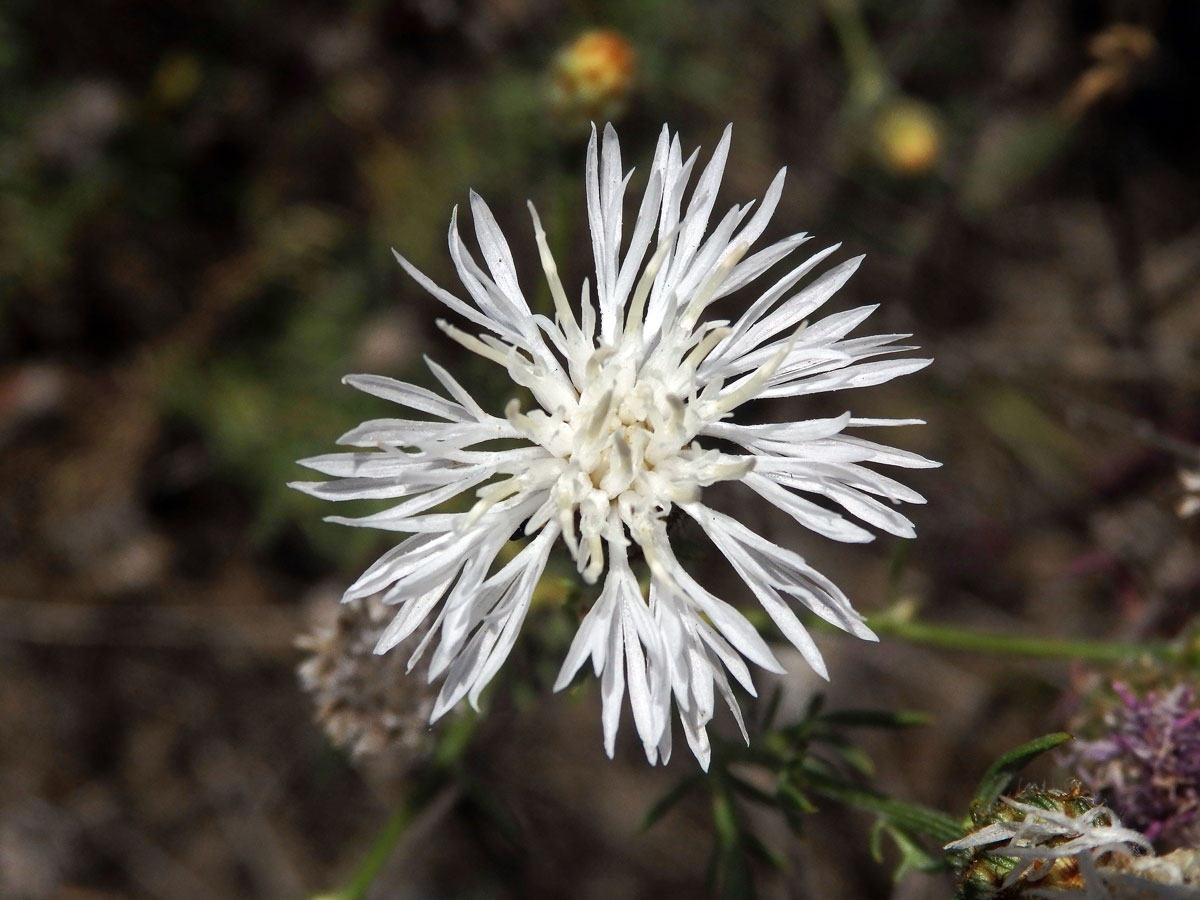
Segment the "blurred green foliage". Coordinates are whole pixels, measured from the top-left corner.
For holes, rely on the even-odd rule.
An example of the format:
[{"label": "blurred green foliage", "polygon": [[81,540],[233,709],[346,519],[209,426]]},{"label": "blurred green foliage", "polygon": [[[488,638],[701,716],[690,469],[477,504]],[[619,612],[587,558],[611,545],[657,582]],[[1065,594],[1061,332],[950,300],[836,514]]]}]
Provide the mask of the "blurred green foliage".
[{"label": "blurred green foliage", "polygon": [[[393,535],[323,524],[321,515],[373,511],[375,504],[335,508],[285,488],[308,474],[294,460],[328,452],[344,429],[397,411],[340,383],[344,374],[365,369],[428,385],[422,353],[446,363],[488,410],[501,411],[511,385],[440,337],[432,321],[445,312],[394,265],[393,246],[445,287],[458,291],[445,240],[450,211],[473,188],[485,196],[510,240],[532,304],[546,301],[524,203],[536,202],[571,293],[591,269],[582,187],[585,126],[548,115],[546,71],[557,50],[587,28],[615,28],[637,52],[636,88],[620,133],[636,191],[661,124],[679,129],[687,152],[736,124],[722,204],[757,196],[780,164],[791,168],[778,229],[806,229],[849,254],[871,253],[846,302],[888,301],[879,318],[936,346],[939,364],[920,381],[854,398],[874,414],[924,414],[942,471],[898,596],[920,595],[937,627],[890,609],[878,630],[886,637],[985,654],[1110,657],[1118,644],[1053,642],[1038,630],[1066,630],[1083,615],[1096,631],[1167,630],[1191,612],[1192,585],[1173,600],[1147,575],[1141,597],[1104,582],[1094,610],[1045,588],[1069,580],[1072,554],[1104,550],[1099,518],[1122,493],[1117,476],[1089,495],[1100,468],[1173,471],[1151,453],[1125,466],[1123,433],[1101,440],[1063,424],[1056,386],[1071,379],[1066,350],[1082,350],[1092,366],[1071,388],[1194,441],[1194,383],[1177,378],[1195,343],[1111,373],[1109,335],[1098,327],[1098,289],[1124,278],[1115,303],[1151,268],[1151,254],[1195,232],[1195,139],[1186,110],[1196,91],[1194,3],[1113,4],[952,3],[947,0],[752,0],[748,2],[464,0],[289,4],[276,0],[59,5],[11,0],[0,11],[0,407],[8,401],[12,371],[48,363],[69,374],[66,413],[83,424],[36,435],[12,468],[21,493],[105,480],[109,456],[88,473],[69,469],[105,436],[106,402],[116,395],[164,433],[181,422],[202,447],[207,479],[249,498],[228,540],[260,551],[296,531],[305,538],[251,599],[292,603],[296,556],[313,550],[321,568],[357,569]],[[749,806],[766,807],[796,830],[820,804],[849,804],[876,817],[875,845],[902,869],[944,866],[935,849],[959,822],[873,790],[873,766],[856,741],[862,729],[916,725],[905,713],[826,711],[816,702],[793,724],[763,726],[752,747],[721,741],[710,780],[688,774],[650,813],[651,821],[700,786],[713,836],[713,877],[732,896],[745,896],[780,855],[753,832]],[[244,736],[192,715],[178,746],[133,735],[150,718],[126,697],[94,702],[93,659],[73,643],[46,673],[82,672],[74,699],[97,714],[70,740],[47,728],[45,758],[80,760],[79,777],[52,773],[71,817],[88,820],[86,779],[126,779],[135,798],[206,798],[207,782],[170,780],[171,792],[129,771],[161,744],[171,780],[192,751]],[[529,630],[489,699],[501,712],[543,701],[588,600],[558,556],[539,586]],[[90,571],[71,581],[60,532],[86,540],[89,493],[63,529],[59,510],[0,509],[1,538],[53,598],[89,590]],[[152,563],[128,592],[164,605],[178,595],[175,574],[153,557],[193,553],[190,535],[151,521],[146,498],[122,497],[108,508]],[[355,804],[337,792],[295,830],[297,857],[322,857],[313,877],[325,884],[356,836],[320,828]],[[1131,19],[1158,56],[1104,61],[1087,48],[1116,18]],[[940,624],[942,612],[968,607],[1018,620],[1034,637],[1004,641]],[[913,737],[921,755],[957,774],[967,740],[944,732]],[[305,772],[276,794],[294,804],[314,778],[270,746],[251,770]],[[519,818],[464,781],[465,801],[503,833]],[[991,800],[1039,743],[1002,757],[983,785]],[[543,836],[528,832],[486,876],[499,886]],[[242,697],[252,720],[289,744],[304,745],[263,713],[258,684]],[[205,869],[222,839],[178,829]],[[177,656],[227,708],[231,683]],[[1068,110],[1063,101],[1093,73],[1111,88]],[[1122,322],[1149,348],[1153,322],[1131,303]],[[231,849],[231,881],[214,880],[222,896],[246,889],[247,869]],[[103,891],[128,860],[114,853],[91,863]],[[61,681],[28,680],[35,709]],[[128,749],[111,738],[114,710],[129,722]],[[836,683],[880,688],[870,668]],[[705,551],[680,541],[687,565],[705,566]],[[801,415],[842,412],[807,397]],[[613,840],[610,819],[579,838]],[[124,668],[100,669],[134,697]],[[105,562],[134,561],[96,540]],[[151,438],[130,445],[145,457],[161,451]],[[149,816],[133,823],[153,836],[165,831]],[[128,471],[119,492],[146,490]],[[141,456],[126,467],[135,474],[156,468]],[[598,780],[576,758],[579,785]],[[989,708],[986,732],[1009,721]],[[756,607],[746,612],[766,632],[769,619]],[[225,827],[206,806],[196,820]]]},{"label": "blurred green foliage", "polygon": [[[286,481],[302,476],[292,460],[327,450],[331,437],[355,421],[391,412],[339,385],[341,374],[381,358],[362,352],[388,310],[399,310],[405,346],[382,358],[388,374],[423,382],[420,352],[448,352],[432,330],[433,303],[393,265],[392,246],[453,290],[443,233],[450,210],[472,187],[487,197],[515,243],[528,228],[522,200],[540,205],[566,274],[577,283],[588,271],[581,207],[582,134],[563,135],[547,113],[547,69],[555,49],[585,26],[603,25],[625,33],[637,53],[634,133],[650,138],[662,121],[700,120],[700,139],[738,117],[743,160],[772,157],[761,101],[747,93],[767,67],[819,39],[828,11],[845,51],[846,84],[877,83],[868,105],[894,90],[864,16],[884,15],[884,6],[755,3],[748,7],[622,2],[581,4],[524,32],[481,8],[441,23],[423,18],[417,7],[362,3],[336,14],[306,8],[290,19],[276,3],[230,4],[194,10],[164,7],[111,47],[95,46],[82,58],[47,52],[54,22],[34,4],[22,3],[0,19],[0,69],[9,88],[0,112],[8,136],[0,148],[0,315],[19,314],[7,342],[16,352],[58,354],[82,364],[143,351],[156,404],[163,413],[195,424],[218,465],[255,496],[254,540],[268,540],[293,521],[328,555],[358,558],[363,544],[315,523],[313,502],[285,490]],[[464,378],[497,408],[506,400],[473,359]],[[738,67],[713,64],[713,40],[726,47],[767,47],[769,55],[741,54]],[[80,8],[66,25],[78,35],[108,20],[99,9]],[[847,139],[865,146],[862,116],[846,114]],[[439,55],[430,42],[459,50]]]}]

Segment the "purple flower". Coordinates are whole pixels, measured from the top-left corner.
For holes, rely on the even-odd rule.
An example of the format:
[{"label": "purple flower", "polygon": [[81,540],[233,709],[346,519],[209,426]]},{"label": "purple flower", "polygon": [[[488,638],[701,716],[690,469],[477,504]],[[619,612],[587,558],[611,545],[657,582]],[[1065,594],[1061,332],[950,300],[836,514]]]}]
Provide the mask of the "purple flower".
[{"label": "purple flower", "polygon": [[1121,702],[1104,717],[1109,734],[1096,740],[1078,742],[1072,758],[1080,779],[1119,813],[1123,821],[1163,847],[1194,846],[1200,838],[1200,711],[1193,688],[1182,684],[1166,692],[1151,691],[1140,697],[1123,684],[1114,682],[1113,688]]}]

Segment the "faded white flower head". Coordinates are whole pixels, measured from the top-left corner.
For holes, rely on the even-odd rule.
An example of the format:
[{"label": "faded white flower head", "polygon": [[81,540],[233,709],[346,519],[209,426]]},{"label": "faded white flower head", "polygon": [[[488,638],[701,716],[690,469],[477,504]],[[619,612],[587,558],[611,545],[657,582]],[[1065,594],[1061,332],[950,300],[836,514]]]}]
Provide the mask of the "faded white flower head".
[{"label": "faded white flower head", "polygon": [[[325,500],[408,498],[377,515],[331,521],[410,534],[369,568],[345,593],[348,600],[378,592],[398,610],[376,650],[390,650],[432,617],[412,660],[434,643],[429,676],[445,678],[431,718],[435,720],[465,697],[474,705],[511,650],[552,547],[560,537],[587,583],[604,582],[567,652],[555,689],[565,687],[589,658],[602,686],[604,746],[611,757],[625,692],[649,761],[670,758],[672,699],[692,751],[706,768],[710,749],[705,730],[719,692],[742,723],[727,673],[753,694],[753,683],[743,657],[775,673],[783,670],[758,632],[739,612],[698,584],[679,562],[668,539],[667,518],[677,507],[697,522],[811,666],[827,678],[821,654],[793,608],[798,604],[864,640],[876,639],[841,590],[795,554],[702,502],[702,489],[719,481],[738,481],[813,531],[839,541],[868,542],[872,533],[831,508],[835,505],[882,531],[911,538],[914,527],[892,504],[924,498],[863,463],[913,468],[937,465],[921,457],[850,435],[851,428],[914,424],[900,419],[829,418],[751,425],[729,421],[734,410],[751,399],[789,397],[877,384],[924,367],[929,359],[892,359],[905,335],[845,337],[876,308],[868,306],[807,321],[857,269],[862,257],[840,263],[799,289],[798,284],[838,247],[818,251],[755,296],[725,302],[729,319],[705,320],[710,305],[741,290],[809,239],[799,233],[751,253],[777,206],[785,177],[781,170],[758,205],[735,206],[708,229],[729,148],[728,128],[684,206],[696,154],[683,158],[678,137],[662,129],[628,244],[622,254],[624,197],[631,174],[623,172],[617,136],[609,125],[601,142],[593,130],[586,161],[586,199],[596,270],[594,287],[585,279],[577,309],[569,300],[532,204],[534,234],[554,304],[555,318],[533,314],[519,283],[510,247],[483,199],[472,192],[470,202],[482,268],[460,238],[457,211],[451,217],[448,248],[472,304],[441,288],[398,254],[399,263],[422,287],[481,332],[476,335],[439,320],[442,331],[499,368],[534,397],[533,409],[511,400],[502,418],[484,411],[443,367],[426,362],[450,397],[377,375],[347,376],[350,385],[433,418],[369,420],[338,441],[360,450],[305,459],[302,464],[339,480],[293,485]],[[478,499],[467,513],[428,512],[470,489]],[[496,557],[517,531],[532,540],[502,565]],[[633,567],[639,555],[650,571],[647,593]],[[507,449],[477,448],[498,439],[520,443]]]},{"label": "faded white flower head", "polygon": [[1188,518],[1200,514],[1200,470],[1192,470],[1184,469],[1179,471],[1178,475],[1184,494],[1177,506],[1177,514],[1182,518]]},{"label": "faded white flower head", "polygon": [[1002,801],[1022,818],[991,823],[946,846],[945,850],[977,850],[993,857],[1017,860],[1000,885],[1005,897],[1053,898],[1078,895],[1091,900],[1142,900],[1195,897],[1193,862],[1185,853],[1155,858],[1150,841],[1138,831],[1123,826],[1114,812],[1105,806],[1092,806],[1076,815],[1064,810],[1050,810],[1003,796]]}]

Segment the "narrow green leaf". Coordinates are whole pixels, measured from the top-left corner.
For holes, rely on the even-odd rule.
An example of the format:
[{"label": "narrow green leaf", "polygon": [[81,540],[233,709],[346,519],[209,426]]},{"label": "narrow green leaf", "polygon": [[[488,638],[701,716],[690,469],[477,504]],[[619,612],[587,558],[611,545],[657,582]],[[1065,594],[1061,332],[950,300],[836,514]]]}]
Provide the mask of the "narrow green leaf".
[{"label": "narrow green leaf", "polygon": [[994,805],[1002,793],[1007,790],[1016,775],[1036,757],[1063,744],[1073,738],[1070,734],[1061,732],[1044,735],[1005,753],[993,762],[981,780],[971,805],[973,811],[984,813]]},{"label": "narrow green leaf", "polygon": [[759,859],[781,872],[786,872],[789,868],[788,862],[784,856],[769,846],[751,831],[744,831],[743,836],[748,854]]},{"label": "narrow green leaf", "polygon": [[776,803],[776,797],[759,787],[735,774],[729,773],[728,777],[730,785],[734,791],[752,801],[765,805],[774,807]]},{"label": "narrow green leaf", "polygon": [[740,830],[732,800],[727,790],[721,789],[712,794],[712,811],[715,835],[718,844],[724,847],[737,846]]},{"label": "narrow green leaf", "polygon": [[802,758],[797,769],[802,772],[805,778],[836,778],[838,774],[834,766],[828,761],[822,758],[810,755]]},{"label": "narrow green leaf", "polygon": [[762,730],[769,731],[774,725],[783,695],[782,686],[776,685],[767,700],[760,720],[762,724]]},{"label": "narrow green leaf", "polygon": [[777,789],[777,796],[798,811],[804,814],[810,814],[816,811],[817,807],[812,802],[807,795],[790,783],[782,783]]},{"label": "narrow green leaf", "polygon": [[822,777],[813,781],[811,789],[816,793],[872,813],[891,822],[909,832],[925,836],[942,846],[963,836],[964,830],[960,823],[942,812],[920,805],[899,800],[876,791],[834,778]]},{"label": "narrow green leaf", "polygon": [[728,900],[754,900],[756,893],[753,875],[749,862],[743,849],[739,843],[728,847],[723,847],[715,851],[713,868],[719,896]]},{"label": "narrow green leaf", "polygon": [[886,821],[882,819],[876,819],[874,826],[871,831],[869,842],[869,848],[872,859],[877,863],[881,864],[884,860],[883,853],[882,836],[888,825]]},{"label": "narrow green leaf", "polygon": [[777,788],[776,797],[777,807],[783,816],[790,830],[795,834],[802,833],[806,816],[816,811],[816,807],[806,795],[789,783],[783,782]]},{"label": "narrow green leaf", "polygon": [[709,872],[720,896],[732,900],[751,900],[755,895],[753,876],[746,854],[745,833],[740,824],[732,797],[723,776],[718,773],[710,784],[712,788],[712,809],[714,832],[714,847],[710,862]]},{"label": "narrow green leaf", "polygon": [[[915,870],[928,873],[945,871],[951,868],[951,862],[945,854],[935,856],[927,851],[905,831],[885,821],[881,820],[873,837],[873,850],[878,847],[880,835],[885,834],[892,839],[900,854],[900,859],[893,873],[893,879],[897,881],[910,870]],[[877,856],[877,861],[883,861]]]},{"label": "narrow green leaf", "polygon": [[866,777],[874,776],[875,768],[873,762],[867,753],[859,746],[843,739],[826,742],[837,755],[849,766],[855,771]]}]

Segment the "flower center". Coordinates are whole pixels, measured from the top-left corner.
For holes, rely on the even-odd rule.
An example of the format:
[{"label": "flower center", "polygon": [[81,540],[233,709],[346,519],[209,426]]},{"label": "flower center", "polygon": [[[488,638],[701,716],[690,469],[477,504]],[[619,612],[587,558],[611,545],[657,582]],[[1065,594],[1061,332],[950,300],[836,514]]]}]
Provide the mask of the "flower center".
[{"label": "flower center", "polygon": [[559,522],[565,541],[586,581],[595,582],[604,569],[603,542],[625,542],[627,535],[645,548],[650,537],[675,504],[698,500],[701,488],[716,481],[743,476],[750,464],[690,443],[702,423],[678,392],[652,369],[637,366],[632,354],[601,346],[587,362],[576,401],[570,409],[520,411],[515,400],[505,410],[510,423],[532,441],[550,451],[552,457],[479,492],[481,503],[492,503],[521,489],[548,490],[546,505],[528,523],[531,529],[554,517]]}]

